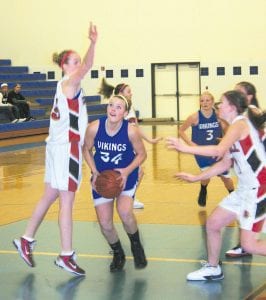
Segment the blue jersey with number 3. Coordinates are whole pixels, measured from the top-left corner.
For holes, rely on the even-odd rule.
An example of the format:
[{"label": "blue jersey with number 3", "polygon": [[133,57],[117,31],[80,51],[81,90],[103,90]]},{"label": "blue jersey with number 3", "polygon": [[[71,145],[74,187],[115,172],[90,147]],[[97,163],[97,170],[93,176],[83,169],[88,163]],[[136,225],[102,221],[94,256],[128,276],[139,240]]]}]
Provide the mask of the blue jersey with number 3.
[{"label": "blue jersey with number 3", "polygon": [[[94,140],[94,144],[95,150],[94,159],[96,166],[97,170],[100,172],[104,170],[123,168],[127,167],[135,158],[135,153],[131,142],[128,136],[128,121],[123,120],[122,125],[118,132],[113,136],[109,136],[106,130],[106,123],[107,117],[99,118],[99,127],[96,135]],[[138,168],[136,168],[128,177],[125,189],[126,190],[133,188],[137,181],[138,177]]]},{"label": "blue jersey with number 3", "polygon": [[[216,145],[218,142],[218,138],[222,138],[222,130],[215,113],[213,109],[213,111],[212,115],[208,118],[205,117],[199,109],[198,116],[198,124],[194,126],[192,126],[192,141],[198,145]],[[203,156],[195,155],[195,158],[200,168],[202,168],[210,166],[217,161],[216,160],[215,158]]]}]

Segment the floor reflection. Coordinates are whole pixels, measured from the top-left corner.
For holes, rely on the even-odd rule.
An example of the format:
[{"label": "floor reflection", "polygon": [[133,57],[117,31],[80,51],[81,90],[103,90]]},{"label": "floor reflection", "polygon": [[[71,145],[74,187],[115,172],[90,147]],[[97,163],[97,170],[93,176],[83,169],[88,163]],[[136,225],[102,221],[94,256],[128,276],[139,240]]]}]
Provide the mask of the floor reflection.
[{"label": "floor reflection", "polygon": [[32,274],[28,274],[21,282],[19,286],[16,299],[25,300],[36,300],[36,290],[34,286],[35,276],[35,275],[31,273]]},{"label": "floor reflection", "polygon": [[222,281],[188,281],[187,284],[188,288],[193,289],[194,289],[198,299],[202,299],[201,298],[210,300],[217,299],[215,300],[222,299],[223,288]]},{"label": "floor reflection", "polygon": [[67,281],[60,284],[56,287],[56,290],[60,293],[61,297],[62,300],[71,300],[75,299],[79,284],[85,279],[85,276],[75,276]]}]

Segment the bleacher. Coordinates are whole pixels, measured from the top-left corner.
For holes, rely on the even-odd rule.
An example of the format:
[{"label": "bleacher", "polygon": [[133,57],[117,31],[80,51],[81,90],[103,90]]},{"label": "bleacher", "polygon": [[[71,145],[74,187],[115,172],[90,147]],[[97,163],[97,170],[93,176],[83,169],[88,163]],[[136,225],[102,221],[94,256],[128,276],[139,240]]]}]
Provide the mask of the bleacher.
[{"label": "bleacher", "polygon": [[[9,89],[10,90],[14,87],[16,83],[20,83],[22,85],[22,89],[21,93],[31,102],[31,115],[36,118],[36,120],[27,122],[17,123],[0,123],[0,139],[12,138],[17,137],[48,133],[49,123],[49,116],[52,104],[53,104],[53,99],[56,89],[57,81],[47,79],[47,74],[39,72],[29,73],[29,68],[25,66],[12,66],[12,63],[10,59],[0,59],[0,84],[4,82],[8,83]],[[85,98],[87,104],[88,118],[89,122],[94,120],[105,114],[106,110],[106,104],[101,104],[101,99],[99,95],[87,96]]]}]

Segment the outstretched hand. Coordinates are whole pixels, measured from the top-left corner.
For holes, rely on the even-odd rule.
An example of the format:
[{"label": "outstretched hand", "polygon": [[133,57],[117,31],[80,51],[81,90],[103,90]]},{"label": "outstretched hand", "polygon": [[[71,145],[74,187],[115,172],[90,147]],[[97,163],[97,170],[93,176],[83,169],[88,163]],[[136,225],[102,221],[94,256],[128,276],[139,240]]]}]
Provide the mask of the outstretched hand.
[{"label": "outstretched hand", "polygon": [[156,137],[158,138],[154,138],[150,140],[151,145],[152,144],[156,144],[160,141],[163,140],[163,137]]},{"label": "outstretched hand", "polygon": [[182,172],[178,172],[180,173],[176,173],[174,176],[175,178],[188,182],[196,182],[197,180],[195,175],[188,173]]},{"label": "outstretched hand", "polygon": [[89,33],[89,39],[90,39],[92,43],[96,43],[98,35],[96,26],[92,24],[94,23],[90,22]]},{"label": "outstretched hand", "polygon": [[167,137],[166,140],[166,144],[168,149],[174,149],[181,152],[185,152],[185,144],[183,143],[181,138],[169,137]]}]

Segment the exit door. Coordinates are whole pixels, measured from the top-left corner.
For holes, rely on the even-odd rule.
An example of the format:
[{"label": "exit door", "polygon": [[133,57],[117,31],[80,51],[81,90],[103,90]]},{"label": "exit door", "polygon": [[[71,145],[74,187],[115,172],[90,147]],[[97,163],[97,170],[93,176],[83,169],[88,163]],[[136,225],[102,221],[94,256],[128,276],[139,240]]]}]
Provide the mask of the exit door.
[{"label": "exit door", "polygon": [[192,113],[199,109],[199,96],[201,92],[200,73],[200,62],[190,62],[188,63],[152,64],[152,117],[157,118],[172,118],[177,121],[183,121]]}]

